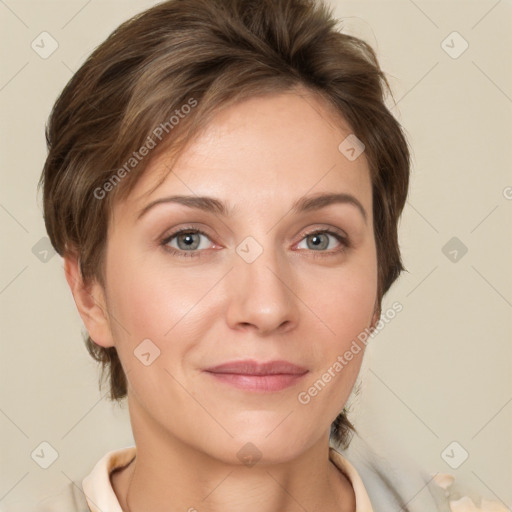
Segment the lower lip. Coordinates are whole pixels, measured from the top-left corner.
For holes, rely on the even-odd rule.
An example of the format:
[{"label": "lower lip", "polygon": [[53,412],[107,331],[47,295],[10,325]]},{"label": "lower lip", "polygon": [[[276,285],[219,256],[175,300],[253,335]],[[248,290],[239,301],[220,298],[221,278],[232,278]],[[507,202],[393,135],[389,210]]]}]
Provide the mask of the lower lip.
[{"label": "lower lip", "polygon": [[265,392],[270,392],[279,391],[295,384],[304,377],[305,374],[287,374],[265,375],[253,375],[239,374],[219,373],[207,372],[218,380],[231,385],[237,388],[248,391]]}]

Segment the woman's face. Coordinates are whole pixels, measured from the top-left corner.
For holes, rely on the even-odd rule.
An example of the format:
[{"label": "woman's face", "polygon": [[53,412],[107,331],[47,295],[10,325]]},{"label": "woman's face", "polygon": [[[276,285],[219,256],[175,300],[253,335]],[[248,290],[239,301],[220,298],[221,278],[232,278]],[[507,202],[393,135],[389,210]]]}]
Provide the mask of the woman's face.
[{"label": "woman's face", "polygon": [[[109,230],[106,257],[106,303],[110,321],[110,333],[97,343],[115,345],[128,378],[130,411],[133,429],[180,441],[216,458],[238,464],[247,453],[267,462],[291,459],[328,436],[330,425],[345,404],[358,374],[364,350],[355,353],[349,362],[344,355],[358,335],[373,323],[377,289],[377,261],[373,232],[371,183],[365,154],[350,159],[338,148],[352,130],[330,114],[325,103],[311,95],[288,93],[250,99],[221,111],[180,157],[163,183],[153,191],[156,183],[171,165],[165,154],[153,161],[128,198],[116,205]],[[284,360],[303,369],[291,376],[287,369],[274,369],[282,375],[242,376],[243,367],[214,373],[205,370],[226,363],[249,360],[260,363]],[[353,199],[337,201],[318,201],[319,196],[336,194]]]}]

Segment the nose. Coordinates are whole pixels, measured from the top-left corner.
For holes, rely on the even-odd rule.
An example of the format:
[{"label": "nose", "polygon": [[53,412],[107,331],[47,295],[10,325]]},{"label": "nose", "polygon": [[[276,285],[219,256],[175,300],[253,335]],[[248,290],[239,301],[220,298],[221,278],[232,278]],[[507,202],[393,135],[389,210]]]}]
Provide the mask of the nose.
[{"label": "nose", "polygon": [[234,254],[234,268],[229,274],[229,280],[227,284],[229,301],[227,311],[227,322],[232,329],[239,330],[253,330],[262,336],[273,332],[282,333],[294,328],[298,323],[299,314],[298,307],[300,301],[293,291],[293,276],[290,268],[285,259],[272,249],[264,248],[263,252],[253,261],[247,260],[238,254]]}]

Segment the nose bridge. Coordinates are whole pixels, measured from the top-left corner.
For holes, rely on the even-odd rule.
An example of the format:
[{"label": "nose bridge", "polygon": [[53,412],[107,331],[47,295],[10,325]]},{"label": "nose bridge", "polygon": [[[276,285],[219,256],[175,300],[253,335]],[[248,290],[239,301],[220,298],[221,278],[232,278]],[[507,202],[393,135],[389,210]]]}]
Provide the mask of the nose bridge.
[{"label": "nose bridge", "polygon": [[267,332],[278,328],[284,323],[295,323],[297,319],[297,306],[291,282],[292,276],[285,257],[281,254],[272,237],[272,232],[265,235],[249,236],[239,243],[234,254],[234,269],[231,273],[230,290],[229,294],[230,298],[228,320],[233,328],[238,324],[251,324],[259,330]]}]

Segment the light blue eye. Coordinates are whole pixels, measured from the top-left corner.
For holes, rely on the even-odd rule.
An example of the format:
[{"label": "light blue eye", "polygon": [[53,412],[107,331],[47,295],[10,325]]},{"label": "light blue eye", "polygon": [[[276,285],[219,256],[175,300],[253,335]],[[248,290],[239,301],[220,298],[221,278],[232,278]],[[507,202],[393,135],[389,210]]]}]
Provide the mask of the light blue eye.
[{"label": "light blue eye", "polygon": [[304,248],[310,250],[316,251],[320,250],[324,250],[328,248],[330,239],[338,240],[336,241],[341,242],[343,241],[339,235],[335,233],[331,233],[327,231],[317,231],[317,232],[306,235],[303,240],[306,242],[306,247],[296,246],[299,248]]},{"label": "light blue eye", "polygon": [[[201,246],[201,236],[209,240],[205,234],[195,231],[183,231],[175,234],[170,237],[166,241],[166,245],[168,245],[175,249],[185,251],[193,251],[207,248],[208,244]],[[170,243],[176,239],[177,246]]]}]

